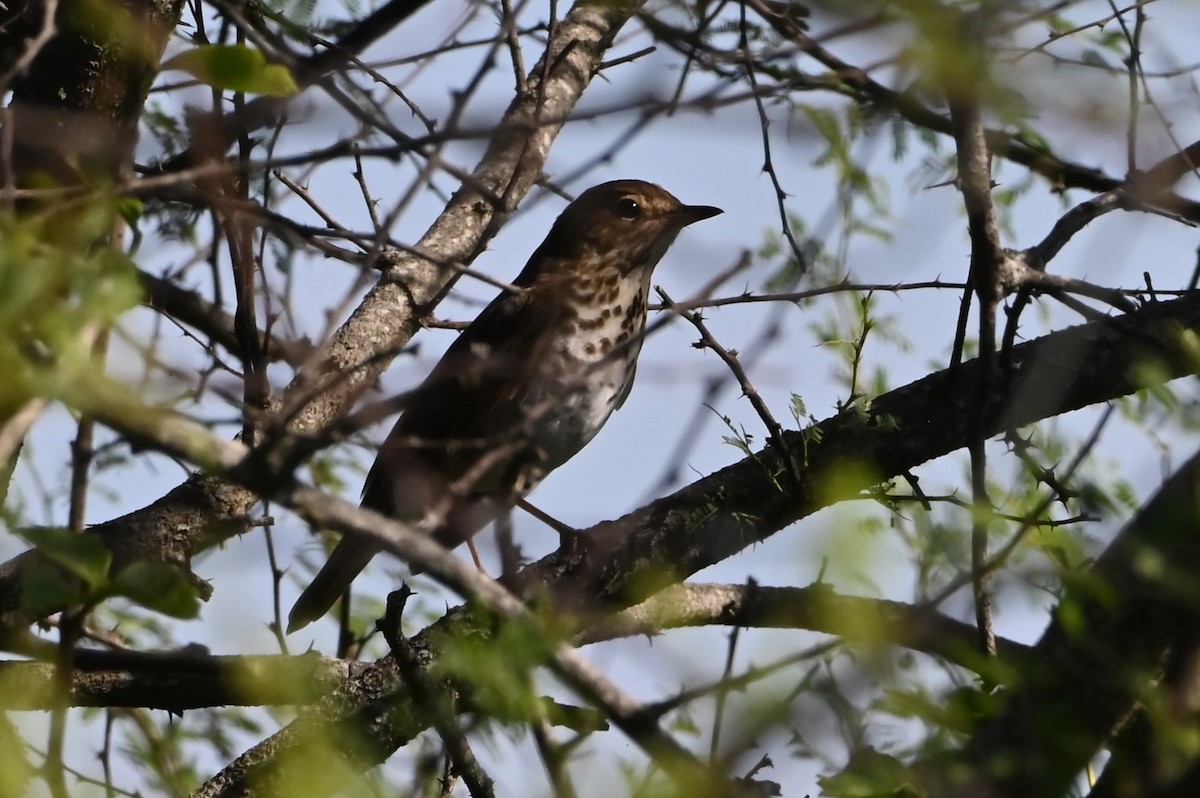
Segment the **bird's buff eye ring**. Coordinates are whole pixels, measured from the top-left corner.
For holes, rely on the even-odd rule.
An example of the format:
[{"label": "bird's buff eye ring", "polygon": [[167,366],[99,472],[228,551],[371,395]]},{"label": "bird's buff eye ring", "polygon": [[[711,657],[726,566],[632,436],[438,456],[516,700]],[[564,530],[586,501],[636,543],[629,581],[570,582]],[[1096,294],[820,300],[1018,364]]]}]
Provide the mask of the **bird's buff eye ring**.
[{"label": "bird's buff eye ring", "polygon": [[628,220],[634,219],[641,215],[642,209],[637,201],[628,197],[623,197],[616,203],[616,211],[619,217]]}]

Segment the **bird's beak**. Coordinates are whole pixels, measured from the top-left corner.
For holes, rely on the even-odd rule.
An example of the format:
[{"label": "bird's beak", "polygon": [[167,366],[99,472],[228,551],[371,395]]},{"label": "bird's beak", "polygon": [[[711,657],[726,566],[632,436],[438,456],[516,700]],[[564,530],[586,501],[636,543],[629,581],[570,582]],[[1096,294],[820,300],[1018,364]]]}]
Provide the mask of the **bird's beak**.
[{"label": "bird's beak", "polygon": [[723,213],[723,210],[717,207],[696,205],[697,206],[684,205],[672,212],[672,216],[679,220],[681,227],[689,225],[715,216]]}]

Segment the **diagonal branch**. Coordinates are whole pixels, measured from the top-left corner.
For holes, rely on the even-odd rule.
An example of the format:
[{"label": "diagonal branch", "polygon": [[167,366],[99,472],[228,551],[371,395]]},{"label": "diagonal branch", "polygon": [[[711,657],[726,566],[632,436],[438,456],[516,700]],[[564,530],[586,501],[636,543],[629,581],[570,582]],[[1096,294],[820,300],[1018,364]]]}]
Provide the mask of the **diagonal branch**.
[{"label": "diagonal branch", "polygon": [[[598,604],[626,606],[754,544],[818,510],[966,445],[976,430],[971,407],[977,397],[966,389],[981,378],[978,360],[924,378],[876,399],[865,420],[850,413],[823,421],[810,430],[784,433],[789,447],[805,453],[804,483],[798,490],[780,490],[773,480],[785,467],[771,447],[616,520],[602,523],[590,530],[578,550],[561,550],[530,567],[528,581],[558,585],[560,602],[575,600],[594,612]],[[983,433],[989,436],[1066,412],[1124,396],[1146,387],[1138,377],[1152,361],[1165,380],[1193,373],[1181,335],[1200,326],[1200,296],[1148,306],[1128,315],[1070,328],[1013,348],[1013,376],[990,395]]]},{"label": "diagonal branch", "polygon": [[[139,282],[146,294],[145,303],[150,307],[196,329],[235,355],[240,355],[242,348],[237,336],[233,317],[195,292],[182,287],[174,281],[140,270],[137,275]],[[313,349],[313,345],[305,341],[294,341],[281,338],[259,331],[264,356],[270,361],[282,360],[297,367],[306,361]]]}]

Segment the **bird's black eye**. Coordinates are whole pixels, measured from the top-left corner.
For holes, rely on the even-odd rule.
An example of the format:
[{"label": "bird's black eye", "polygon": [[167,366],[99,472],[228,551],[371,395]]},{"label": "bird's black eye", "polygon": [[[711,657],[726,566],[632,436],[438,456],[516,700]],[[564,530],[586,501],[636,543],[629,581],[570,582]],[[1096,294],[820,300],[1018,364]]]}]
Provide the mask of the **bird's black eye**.
[{"label": "bird's black eye", "polygon": [[631,220],[640,216],[642,212],[642,208],[636,200],[628,197],[623,197],[616,203],[616,213],[621,219]]}]

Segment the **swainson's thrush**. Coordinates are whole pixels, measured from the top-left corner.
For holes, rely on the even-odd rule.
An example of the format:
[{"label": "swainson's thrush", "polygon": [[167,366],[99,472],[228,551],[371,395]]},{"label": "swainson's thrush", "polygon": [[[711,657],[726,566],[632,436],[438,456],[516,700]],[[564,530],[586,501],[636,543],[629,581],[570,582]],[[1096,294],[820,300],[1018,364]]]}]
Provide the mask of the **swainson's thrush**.
[{"label": "swainson's thrush", "polygon": [[[433,537],[448,549],[459,545],[534,488],[549,472],[566,462],[592,439],[630,392],[645,325],[652,270],[684,227],[723,212],[715,207],[685,205],[659,186],[638,180],[620,180],[594,186],[566,207],[513,284],[514,290],[499,294],[449,348],[410,400],[383,444],[365,482],[361,506],[411,522],[421,521],[434,507],[444,510]],[[379,549],[359,537],[340,540],[325,565],[299,598],[289,614],[289,633],[324,615]]]}]

